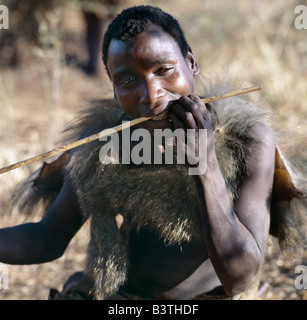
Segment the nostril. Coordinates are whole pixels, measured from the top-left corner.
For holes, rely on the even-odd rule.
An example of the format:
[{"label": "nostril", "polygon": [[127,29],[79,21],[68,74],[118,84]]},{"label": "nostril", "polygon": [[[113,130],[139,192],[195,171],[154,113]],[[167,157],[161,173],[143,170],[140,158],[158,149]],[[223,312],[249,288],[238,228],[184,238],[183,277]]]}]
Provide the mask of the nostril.
[{"label": "nostril", "polygon": [[163,97],[164,97],[165,93],[165,90],[162,88],[161,87],[159,83],[154,83],[150,82],[152,83],[147,83],[143,85],[142,92],[140,102],[141,104],[154,105],[155,105],[157,101]]}]

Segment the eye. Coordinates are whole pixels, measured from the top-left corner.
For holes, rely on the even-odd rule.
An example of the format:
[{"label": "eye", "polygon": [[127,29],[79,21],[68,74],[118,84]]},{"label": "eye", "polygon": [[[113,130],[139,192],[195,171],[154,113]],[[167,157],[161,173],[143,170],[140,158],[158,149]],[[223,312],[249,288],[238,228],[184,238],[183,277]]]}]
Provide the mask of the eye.
[{"label": "eye", "polygon": [[168,74],[172,69],[173,71],[173,67],[162,67],[158,69],[154,74],[158,76],[162,76]]},{"label": "eye", "polygon": [[120,85],[123,86],[127,86],[135,82],[136,80],[136,78],[134,77],[129,77],[125,79],[121,81],[120,80]]}]

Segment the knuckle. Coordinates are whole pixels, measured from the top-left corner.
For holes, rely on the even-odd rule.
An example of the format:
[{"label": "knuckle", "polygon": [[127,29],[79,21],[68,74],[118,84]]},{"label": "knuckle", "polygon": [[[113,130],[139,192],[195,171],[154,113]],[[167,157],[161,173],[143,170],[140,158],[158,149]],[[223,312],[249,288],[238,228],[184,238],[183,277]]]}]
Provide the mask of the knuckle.
[{"label": "knuckle", "polygon": [[194,102],[193,103],[192,102],[190,106],[191,112],[195,114],[197,111],[198,113],[199,108],[197,104]]},{"label": "knuckle", "polygon": [[186,96],[182,96],[178,99],[179,103],[186,102],[187,98]]},{"label": "knuckle", "polygon": [[194,118],[191,112],[187,112],[186,111],[185,116],[187,120],[187,121],[191,121],[195,119]]}]

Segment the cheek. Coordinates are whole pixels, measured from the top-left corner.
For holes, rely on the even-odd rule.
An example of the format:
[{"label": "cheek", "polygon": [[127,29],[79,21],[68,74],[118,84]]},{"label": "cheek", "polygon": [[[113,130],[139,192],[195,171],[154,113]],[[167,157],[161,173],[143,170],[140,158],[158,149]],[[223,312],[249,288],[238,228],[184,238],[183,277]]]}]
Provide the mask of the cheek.
[{"label": "cheek", "polygon": [[181,95],[182,96],[186,96],[194,93],[194,78],[192,74],[188,73],[181,73],[176,76],[176,80],[172,82],[173,86],[173,87],[172,91],[177,93]]},{"label": "cheek", "polygon": [[181,87],[183,92],[182,95],[188,95],[192,93],[194,93],[194,83],[193,79],[188,78],[184,77],[181,77],[178,82],[179,87]]},{"label": "cheek", "polygon": [[128,94],[125,93],[120,91],[115,91],[116,93],[116,98],[121,107],[128,116],[132,117],[136,116],[137,112],[136,108],[137,104],[135,100],[135,95],[130,93]]}]

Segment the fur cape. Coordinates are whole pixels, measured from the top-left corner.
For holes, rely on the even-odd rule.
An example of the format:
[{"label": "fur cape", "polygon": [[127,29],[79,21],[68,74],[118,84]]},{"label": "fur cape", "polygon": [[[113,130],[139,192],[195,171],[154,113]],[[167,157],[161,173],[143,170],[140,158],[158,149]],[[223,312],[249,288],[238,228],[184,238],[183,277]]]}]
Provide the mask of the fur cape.
[{"label": "fur cape", "polygon": [[[168,243],[179,244],[199,235],[199,213],[192,179],[183,165],[149,165],[136,167],[116,164],[103,165],[99,159],[99,152],[103,144],[101,141],[94,141],[70,151],[69,161],[66,153],[55,162],[45,165],[36,178],[31,181],[34,186],[44,185],[56,173],[64,178],[64,169],[76,192],[85,217],[91,217],[91,236],[88,252],[88,272],[95,277],[95,296],[101,300],[114,295],[120,286],[125,282],[127,270],[128,231],[131,226],[140,227],[146,225],[157,231]],[[260,141],[261,137],[253,136],[250,129],[256,122],[267,122],[269,114],[236,96],[230,99],[214,102],[212,110],[215,129],[215,144],[218,161],[232,202],[237,198],[240,185],[245,176],[248,164],[246,160],[253,153],[247,147],[249,141]],[[281,246],[289,245],[295,248],[302,239],[300,228],[300,206],[305,200],[306,190],[299,180],[295,180],[295,173],[285,159],[278,147],[276,147],[275,173],[272,196],[270,233],[279,239]],[[74,139],[85,137],[120,123],[124,113],[114,100],[97,101],[81,118],[72,129]],[[36,192],[31,193],[20,202],[25,208],[29,199],[34,199],[29,209],[33,209],[32,204],[39,199],[44,199],[46,208],[48,207],[59,190],[60,182],[52,193],[36,187]],[[62,162],[60,166],[56,166],[57,161]],[[39,190],[39,196],[33,196]],[[67,162],[66,169],[62,164]],[[181,199],[179,206],[177,198]]]},{"label": "fur cape", "polygon": [[[131,226],[139,228],[146,225],[156,231],[168,243],[179,244],[201,234],[200,230],[199,211],[192,177],[188,175],[186,167],[180,165],[155,165],[137,166],[117,164],[103,165],[99,159],[99,152],[103,144],[99,141],[94,141],[75,150],[72,154],[66,169],[67,173],[78,196],[79,202],[85,216],[91,218],[91,237],[88,253],[88,271],[93,274],[96,282],[95,293],[97,298],[104,299],[114,295],[120,286],[125,282],[127,270],[128,231]],[[253,150],[248,150],[249,141],[261,142],[261,137],[253,136],[251,128],[256,122],[266,122],[267,113],[246,103],[238,97],[230,101],[221,101],[214,106],[213,113],[215,128],[215,143],[217,158],[232,202],[238,197],[240,185],[246,174],[247,160],[252,154]],[[283,209],[283,213],[274,205],[282,195],[276,184],[285,186],[285,180],[279,181],[287,176],[286,166],[277,148],[275,187],[273,196],[271,232],[277,236],[282,242],[295,243],[299,240],[299,230],[296,217]],[[292,192],[290,198],[302,196],[289,180],[286,188]],[[118,120],[121,111],[118,106],[113,105],[114,115],[114,126]],[[118,217],[123,217],[123,224],[118,226]]]}]

